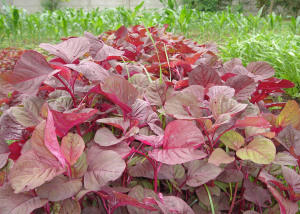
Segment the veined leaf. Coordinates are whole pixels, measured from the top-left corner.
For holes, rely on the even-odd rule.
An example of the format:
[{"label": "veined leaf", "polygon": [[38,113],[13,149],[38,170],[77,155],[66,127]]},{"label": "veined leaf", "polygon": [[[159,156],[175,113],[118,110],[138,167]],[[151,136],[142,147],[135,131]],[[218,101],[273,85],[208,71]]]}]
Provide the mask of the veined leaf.
[{"label": "veined leaf", "polygon": [[244,137],[237,132],[233,130],[230,130],[228,131],[222,135],[220,139],[222,142],[223,143],[230,148],[236,151],[245,144],[245,142]]},{"label": "veined leaf", "polygon": [[256,137],[254,140],[249,143],[246,147],[239,149],[236,153],[237,156],[243,160],[250,160],[258,164],[270,164],[275,158],[276,152],[276,148],[272,141],[266,138],[262,137]]}]

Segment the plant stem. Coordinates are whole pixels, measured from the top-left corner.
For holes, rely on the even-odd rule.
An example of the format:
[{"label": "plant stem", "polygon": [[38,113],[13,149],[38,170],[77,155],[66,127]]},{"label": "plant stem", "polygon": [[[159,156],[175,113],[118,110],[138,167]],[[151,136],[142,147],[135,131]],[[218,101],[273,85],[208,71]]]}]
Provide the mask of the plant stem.
[{"label": "plant stem", "polygon": [[231,204],[230,209],[228,213],[229,214],[231,214],[233,210],[235,203],[237,192],[238,187],[238,183],[236,183],[234,193],[233,199]]},{"label": "plant stem", "polygon": [[70,95],[72,98],[74,107],[76,108],[77,107],[76,100],[74,95],[67,85],[65,83],[59,76],[58,74],[53,75],[64,85],[65,89]]}]

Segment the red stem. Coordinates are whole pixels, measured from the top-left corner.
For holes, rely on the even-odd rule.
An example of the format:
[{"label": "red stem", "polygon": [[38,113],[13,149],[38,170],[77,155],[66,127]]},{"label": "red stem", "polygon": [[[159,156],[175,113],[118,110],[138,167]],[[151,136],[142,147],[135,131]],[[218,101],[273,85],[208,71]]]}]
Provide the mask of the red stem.
[{"label": "red stem", "polygon": [[238,183],[236,183],[234,192],[234,196],[231,204],[230,209],[228,213],[229,214],[231,214],[233,210],[235,203],[237,192],[238,187]]},{"label": "red stem", "polygon": [[154,172],[154,190],[157,194],[157,173],[158,175],[157,170],[156,163],[153,163],[153,162],[145,153],[135,150],[135,153],[139,154],[147,158],[148,162],[149,161],[153,168]]},{"label": "red stem", "polygon": [[59,76],[57,73],[56,75],[54,75],[64,86],[66,91],[69,93],[72,98],[74,107],[76,108],[77,107],[76,100],[74,95],[70,89],[65,83]]},{"label": "red stem", "polygon": [[214,145],[211,139],[210,138],[209,134],[205,128],[204,125],[201,120],[196,120],[200,123],[199,124],[207,137],[210,145],[210,153],[212,153]]}]

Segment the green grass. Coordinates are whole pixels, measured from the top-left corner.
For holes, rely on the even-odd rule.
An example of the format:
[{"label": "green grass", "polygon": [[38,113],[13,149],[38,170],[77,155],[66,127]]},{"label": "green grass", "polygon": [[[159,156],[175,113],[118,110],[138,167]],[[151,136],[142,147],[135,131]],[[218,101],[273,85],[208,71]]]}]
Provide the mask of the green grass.
[{"label": "green grass", "polygon": [[123,8],[107,9],[103,10],[95,9],[89,11],[81,9],[70,9],[58,10],[53,12],[47,11],[39,13],[29,14],[22,10],[17,9],[13,7],[4,7],[0,12],[0,47],[15,46],[25,48],[36,48],[40,42],[57,42],[62,37],[83,35],[84,31],[88,31],[96,35],[106,31],[116,29],[123,25],[130,26],[143,23],[147,26],[169,24],[169,31],[184,35],[200,42],[214,42],[219,45],[220,57],[226,61],[234,57],[241,58],[245,64],[252,61],[268,61],[276,70],[276,75],[281,78],[285,78],[291,80],[296,83],[297,87],[286,92],[291,96],[300,98],[300,17],[296,18],[288,18],[273,14],[263,17],[260,16],[260,12],[256,15],[245,16],[239,13],[233,12],[229,9],[218,12],[205,12],[188,9],[184,6],[180,6],[174,9],[168,7],[154,10],[144,10],[140,5],[133,10]]}]

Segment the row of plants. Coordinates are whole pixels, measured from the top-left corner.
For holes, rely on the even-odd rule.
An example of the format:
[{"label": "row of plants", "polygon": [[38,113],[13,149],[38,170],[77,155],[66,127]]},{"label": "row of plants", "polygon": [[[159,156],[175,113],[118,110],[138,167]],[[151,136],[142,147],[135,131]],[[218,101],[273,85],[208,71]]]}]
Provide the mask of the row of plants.
[{"label": "row of plants", "polygon": [[[47,57],[33,50],[22,51],[20,58],[9,63],[6,71],[0,73],[0,98],[2,102],[0,122],[0,182],[0,214],[29,213],[89,214],[98,213],[162,213],[166,214],[175,213],[244,213],[248,214],[271,213],[296,214],[298,209],[300,177],[299,173],[300,153],[299,147],[300,109],[296,101],[291,100],[285,103],[274,102],[284,89],[294,87],[291,81],[274,78],[275,70],[266,62],[252,62],[244,67],[241,60],[236,58],[223,63],[216,54],[216,46],[212,44],[200,44],[166,31],[167,26],[160,28],[137,25],[131,28],[121,27],[117,31],[112,30],[97,36],[87,33],[80,37],[69,37],[57,44],[42,43],[39,47],[52,56]],[[20,52],[13,50],[17,59]],[[8,69],[15,63],[13,70]]]},{"label": "row of plants", "polygon": [[66,37],[72,35],[77,36],[82,35],[86,30],[96,35],[111,29],[118,29],[121,25],[130,26],[138,24],[143,24],[147,26],[163,26],[164,23],[169,25],[168,31],[182,34],[197,41],[204,42],[216,42],[219,46],[220,51],[218,54],[222,59],[226,60],[237,57],[242,59],[244,65],[252,61],[268,61],[277,71],[277,77],[288,79],[296,83],[295,89],[288,89],[287,92],[291,97],[299,97],[300,84],[299,73],[300,65],[299,56],[300,38],[299,34],[300,18],[296,18],[292,17],[288,20],[281,16],[273,13],[265,17],[261,17],[262,10],[256,15],[245,16],[239,13],[233,13],[230,8],[224,11],[216,12],[203,12],[180,5],[173,4],[171,0],[169,6],[156,10],[146,10],[142,8],[142,3],[133,10],[122,8],[100,10],[96,9],[87,11],[82,9],[77,10],[73,9],[57,10],[52,12],[48,11],[40,13],[29,14],[22,10],[11,7],[3,7],[0,14],[0,31],[1,47],[5,48],[11,46],[25,48],[36,48],[40,42],[58,41],[62,37]]}]

